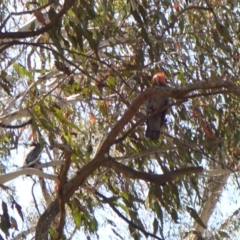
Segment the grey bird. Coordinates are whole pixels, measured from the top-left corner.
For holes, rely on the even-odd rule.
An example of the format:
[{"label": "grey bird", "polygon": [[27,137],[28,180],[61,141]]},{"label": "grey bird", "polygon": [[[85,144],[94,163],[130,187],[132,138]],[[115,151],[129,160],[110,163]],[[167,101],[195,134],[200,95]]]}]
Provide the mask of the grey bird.
[{"label": "grey bird", "polygon": [[36,163],[38,163],[40,158],[41,152],[42,150],[40,144],[36,142],[32,142],[27,148],[27,152],[24,159],[23,166],[25,167],[34,168]]},{"label": "grey bird", "polygon": [[[161,110],[162,109],[168,105],[168,98],[164,97],[160,95],[155,95],[151,97],[146,101],[146,114],[149,115],[158,110],[159,110],[161,111],[156,114],[155,114],[147,119],[147,128],[145,134],[146,137],[151,139],[152,140],[156,140],[159,138],[160,134],[160,130],[163,125],[165,122],[165,118],[167,110],[168,109]],[[158,88],[167,87],[166,80],[165,76],[163,72],[158,72],[153,76],[152,81],[152,88]]]}]

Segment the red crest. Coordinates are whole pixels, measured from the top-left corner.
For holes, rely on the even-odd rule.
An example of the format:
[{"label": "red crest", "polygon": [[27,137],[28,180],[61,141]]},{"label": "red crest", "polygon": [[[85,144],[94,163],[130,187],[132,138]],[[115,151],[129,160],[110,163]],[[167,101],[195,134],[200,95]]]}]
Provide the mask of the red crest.
[{"label": "red crest", "polygon": [[152,79],[152,85],[166,85],[166,78],[164,73],[163,72],[159,72],[155,74]]}]

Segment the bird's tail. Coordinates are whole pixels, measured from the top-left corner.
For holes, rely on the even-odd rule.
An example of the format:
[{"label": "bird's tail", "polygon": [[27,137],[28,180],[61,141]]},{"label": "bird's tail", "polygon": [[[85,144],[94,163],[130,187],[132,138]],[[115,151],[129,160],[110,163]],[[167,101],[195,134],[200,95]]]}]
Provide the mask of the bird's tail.
[{"label": "bird's tail", "polygon": [[158,139],[160,135],[160,131],[154,130],[149,129],[149,127],[147,127],[145,135],[146,137],[151,139],[152,140],[158,140]]}]

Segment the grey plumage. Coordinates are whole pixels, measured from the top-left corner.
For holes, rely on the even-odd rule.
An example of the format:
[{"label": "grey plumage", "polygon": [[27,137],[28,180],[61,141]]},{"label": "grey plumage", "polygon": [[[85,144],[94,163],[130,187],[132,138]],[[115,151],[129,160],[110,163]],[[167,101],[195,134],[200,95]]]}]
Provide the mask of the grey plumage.
[{"label": "grey plumage", "polygon": [[39,143],[34,142],[30,144],[27,149],[27,152],[24,159],[23,165],[29,167],[34,167],[35,163],[37,163],[39,160],[41,153],[41,147]]},{"label": "grey plumage", "polygon": [[[165,122],[165,118],[167,110],[168,109],[164,109],[168,104],[168,98],[164,97],[160,95],[155,95],[151,97],[146,101],[146,114],[149,115],[153,114],[156,111],[160,110],[161,111],[157,113],[147,119],[147,127],[145,135],[146,137],[151,139],[152,140],[156,140],[159,138],[160,134],[160,130],[161,128]],[[167,87],[164,73],[160,72],[156,74],[155,74],[152,80],[152,87],[155,88],[162,88]]]}]

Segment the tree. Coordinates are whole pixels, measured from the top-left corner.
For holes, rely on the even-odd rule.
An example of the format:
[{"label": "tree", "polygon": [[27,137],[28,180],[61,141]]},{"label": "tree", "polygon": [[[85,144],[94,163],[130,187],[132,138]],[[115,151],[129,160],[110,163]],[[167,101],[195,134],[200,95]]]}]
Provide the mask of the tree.
[{"label": "tree", "polygon": [[[0,49],[1,55],[1,114],[0,118],[1,136],[1,168],[2,210],[0,227],[6,238],[11,232],[16,238],[35,235],[35,239],[69,239],[80,232],[89,238],[97,235],[103,220],[107,224],[117,239],[124,239],[126,234],[133,239],[152,237],[154,239],[209,239],[232,238],[239,230],[238,209],[233,213],[227,212],[228,218],[222,218],[219,224],[209,222],[223,191],[231,185],[238,189],[239,129],[239,98],[240,94],[239,79],[239,1],[216,0],[192,1],[106,1],[67,0],[62,2],[54,1],[17,2],[7,1],[1,3]],[[19,204],[12,188],[4,183],[24,174],[38,175],[32,179],[34,184],[39,183],[44,201],[38,196],[33,195],[35,202],[32,221],[23,232],[18,232],[17,222],[10,210],[11,205],[24,222],[27,213]],[[159,141],[152,141],[144,137],[146,117],[144,104],[152,96],[160,94],[169,100],[166,128],[161,130]],[[20,143],[36,138],[44,148],[45,157],[40,159],[42,164],[35,169],[27,168],[10,171],[14,163],[10,158],[10,150],[17,149]],[[170,84],[168,89],[149,89],[152,75],[160,71],[164,72]],[[112,214],[126,224],[123,233],[110,217]],[[102,209],[109,212],[100,219],[95,216]]]}]

